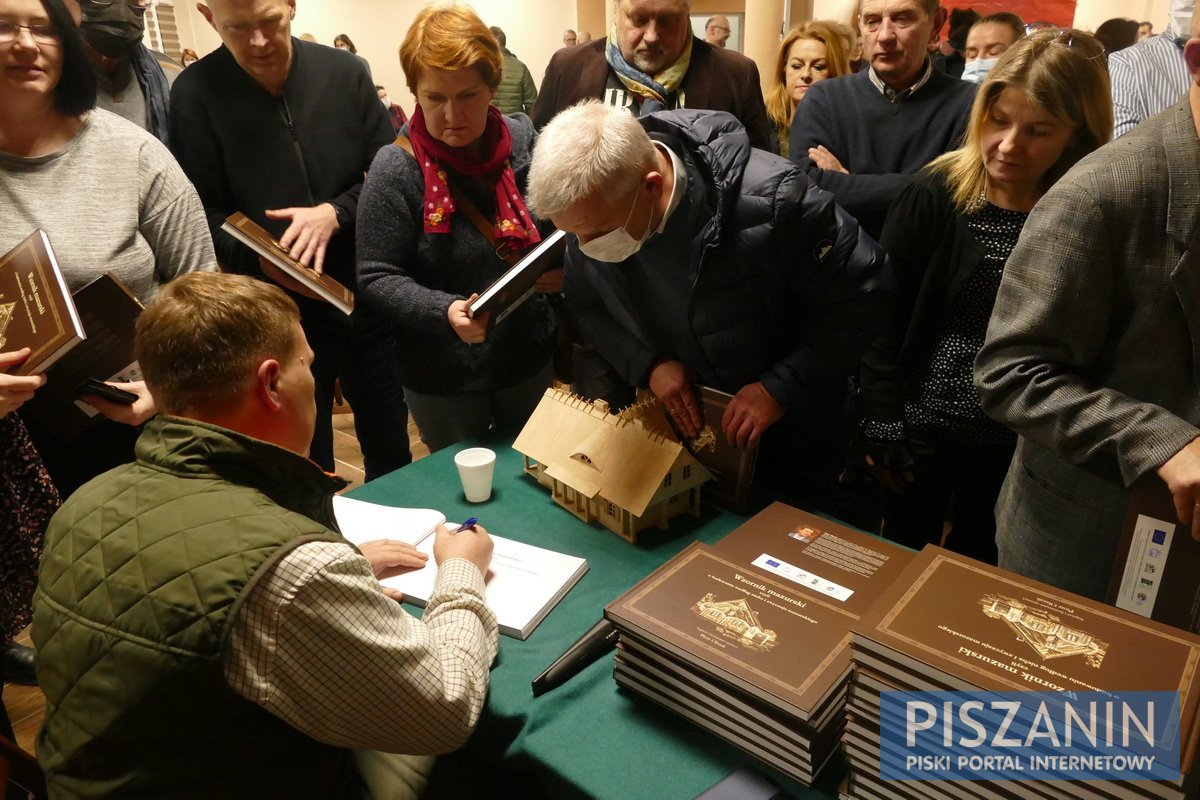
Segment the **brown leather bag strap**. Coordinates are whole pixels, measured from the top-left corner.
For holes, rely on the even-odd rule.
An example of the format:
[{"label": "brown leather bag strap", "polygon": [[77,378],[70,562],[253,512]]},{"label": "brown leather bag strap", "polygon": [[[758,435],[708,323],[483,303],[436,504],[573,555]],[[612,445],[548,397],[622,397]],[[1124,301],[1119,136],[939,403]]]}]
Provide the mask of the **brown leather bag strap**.
[{"label": "brown leather bag strap", "polygon": [[[457,208],[463,212],[485,238],[493,250],[496,256],[510,265],[514,265],[519,262],[520,256],[513,251],[508,242],[497,242],[494,232],[494,227],[482,214],[474,203],[468,198],[452,186],[448,186],[452,197]],[[410,139],[403,135],[398,135],[393,143],[410,155],[416,158]]]}]

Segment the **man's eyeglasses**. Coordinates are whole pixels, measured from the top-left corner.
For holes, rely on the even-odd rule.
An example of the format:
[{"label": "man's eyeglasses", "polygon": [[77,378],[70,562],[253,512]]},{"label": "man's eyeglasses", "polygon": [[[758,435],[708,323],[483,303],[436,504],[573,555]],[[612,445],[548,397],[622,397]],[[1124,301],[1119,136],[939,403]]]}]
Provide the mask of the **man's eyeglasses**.
[{"label": "man's eyeglasses", "polygon": [[61,42],[61,36],[53,25],[29,25],[16,23],[6,20],[0,20],[0,43],[9,43],[18,39],[22,30],[27,31],[34,42],[41,45],[55,45]]}]

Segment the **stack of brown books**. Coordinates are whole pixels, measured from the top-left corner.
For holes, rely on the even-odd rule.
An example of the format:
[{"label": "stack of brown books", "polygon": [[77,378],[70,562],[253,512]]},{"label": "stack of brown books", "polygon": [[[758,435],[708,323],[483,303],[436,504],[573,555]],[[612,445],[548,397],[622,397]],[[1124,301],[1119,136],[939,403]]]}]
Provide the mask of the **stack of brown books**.
[{"label": "stack of brown books", "polygon": [[606,608],[606,615],[620,632],[614,677],[622,687],[660,704],[800,782],[809,784],[835,751],[845,721],[844,708],[850,670],[850,629],[914,555],[908,550],[776,502],[712,547],[695,543]]},{"label": "stack of brown books", "polygon": [[[1195,796],[1197,785],[1191,768],[1198,733],[1200,637],[1134,615],[928,545],[854,628],[851,647],[853,664],[842,749],[850,768],[849,797],[915,800],[926,798],[1182,798]],[[1151,726],[1158,745],[1174,739],[1179,749],[1179,764],[1161,757],[1151,778],[1132,778],[1116,766],[1121,760],[1071,760],[1088,741],[1080,732],[1099,720],[1100,745],[1116,736],[1130,758],[1143,751],[1121,739],[1144,720],[1108,712],[1134,706],[1124,701],[1155,691],[1179,702],[1174,716],[1159,719]],[[1014,709],[1013,699],[1031,698],[1030,691],[1046,692],[1045,718],[1035,722],[1036,735],[1026,737],[1029,719]],[[962,726],[964,694],[999,698],[973,709],[977,729]],[[974,762],[964,768],[957,757],[975,752],[1006,752],[1010,761]],[[913,695],[885,694],[893,692],[954,692],[918,709]],[[943,750],[928,749],[916,731],[930,729]],[[1085,698],[1100,695],[1104,701],[1077,714]],[[1008,748],[1015,737],[1024,749],[996,749],[997,741]],[[897,776],[901,760],[910,774]],[[1061,735],[1069,727],[1076,739]],[[898,713],[902,700],[907,718]]]}]

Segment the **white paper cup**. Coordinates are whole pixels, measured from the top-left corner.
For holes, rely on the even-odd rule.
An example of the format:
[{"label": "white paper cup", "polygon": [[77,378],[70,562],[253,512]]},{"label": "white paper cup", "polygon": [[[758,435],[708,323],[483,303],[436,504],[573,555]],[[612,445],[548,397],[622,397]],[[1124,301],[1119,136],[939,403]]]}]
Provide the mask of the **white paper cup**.
[{"label": "white paper cup", "polygon": [[491,497],[493,476],[496,455],[492,450],[485,448],[470,448],[461,451],[454,456],[455,463],[458,470],[465,497],[468,502],[478,503],[486,501]]}]

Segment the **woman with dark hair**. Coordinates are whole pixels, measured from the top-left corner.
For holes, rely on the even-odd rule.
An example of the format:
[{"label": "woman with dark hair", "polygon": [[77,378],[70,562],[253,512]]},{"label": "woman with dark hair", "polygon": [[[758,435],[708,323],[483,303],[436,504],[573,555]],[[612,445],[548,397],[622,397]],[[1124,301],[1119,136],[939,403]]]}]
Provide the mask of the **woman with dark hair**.
[{"label": "woman with dark hair", "polygon": [[368,76],[372,75],[371,69],[369,63],[363,56],[359,55],[356,47],[351,39],[345,34],[338,34],[334,40],[334,46],[335,48],[347,51],[356,56],[359,61],[367,71]]},{"label": "woman with dark hair", "polygon": [[1031,34],[1015,43],[988,73],[974,101],[963,147],[935,159],[898,197],[888,214],[880,242],[893,259],[898,279],[897,305],[889,333],[875,342],[864,358],[861,387],[868,460],[884,488],[884,536],[914,548],[941,541],[946,520],[953,525],[945,546],[988,563],[996,563],[994,506],[1015,447],[1016,435],[985,415],[973,379],[973,364],[984,338],[1005,265],[1032,206],[1073,164],[1111,138],[1113,122],[1108,75],[1101,44],[1085,32],[1052,29]]},{"label": "woman with dark hair", "polygon": [[[5,253],[39,227],[47,233],[69,287],[74,292],[106,272],[111,272],[144,303],[152,299],[157,286],[182,273],[216,266],[204,212],[194,189],[163,144],[138,126],[94,107],[97,87],[77,27],[61,0],[0,0],[0,183],[0,207],[5,210],[0,232],[0,253]],[[96,425],[83,440],[61,441],[56,432],[29,414],[25,420],[58,488],[64,496],[101,471],[131,459],[135,428],[111,423]],[[140,397],[132,408],[88,398],[102,413],[132,424],[153,412],[153,403],[140,384],[129,385]]]},{"label": "woman with dark hair", "polygon": [[[417,104],[404,131],[411,149],[393,145],[380,149],[368,174],[358,206],[358,279],[363,296],[391,318],[396,336],[398,361],[408,407],[424,441],[432,452],[462,440],[486,435],[491,428],[516,434],[552,382],[553,311],[544,295],[531,298],[492,328],[486,315],[472,318],[469,302],[510,268],[499,254],[502,248],[518,254],[540,241],[541,235],[522,198],[534,139],[534,125],[524,113],[505,117],[491,102],[501,78],[503,56],[496,39],[474,12],[465,6],[429,5],[419,12],[400,49],[401,64]],[[559,290],[562,270],[543,275],[542,290]]]}]

